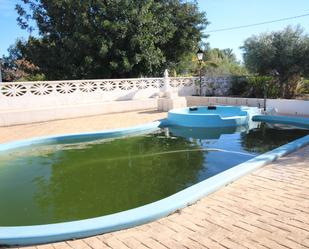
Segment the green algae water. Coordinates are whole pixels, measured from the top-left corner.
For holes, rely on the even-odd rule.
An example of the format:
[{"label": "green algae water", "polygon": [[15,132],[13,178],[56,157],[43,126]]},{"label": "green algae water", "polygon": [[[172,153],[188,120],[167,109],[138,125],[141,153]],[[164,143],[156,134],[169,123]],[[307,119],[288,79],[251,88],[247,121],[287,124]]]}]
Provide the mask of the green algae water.
[{"label": "green algae water", "polygon": [[308,131],[291,127],[280,127],[261,124],[257,127],[250,130],[244,127],[211,129],[171,127],[161,129],[152,133],[133,136],[84,142],[79,140],[74,141],[32,146],[0,153],[0,226],[13,226],[46,224],[71,221],[101,216],[118,212],[141,206],[162,199],[256,156],[279,146],[308,134]]}]

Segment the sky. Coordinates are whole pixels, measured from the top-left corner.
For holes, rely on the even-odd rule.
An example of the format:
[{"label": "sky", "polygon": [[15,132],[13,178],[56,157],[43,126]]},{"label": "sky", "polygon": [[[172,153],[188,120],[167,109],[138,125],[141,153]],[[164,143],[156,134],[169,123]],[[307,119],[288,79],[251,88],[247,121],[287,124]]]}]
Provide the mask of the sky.
[{"label": "sky", "polygon": [[[200,9],[206,12],[207,18],[210,23],[207,27],[206,31],[245,25],[280,19],[288,17],[296,16],[305,14],[309,14],[309,0],[200,0],[198,1]],[[309,16],[300,18],[274,23],[236,30],[211,33],[209,37],[206,41],[209,42],[211,47],[223,49],[226,48],[232,48],[236,54],[238,59],[242,59],[242,52],[239,48],[247,38],[253,35],[257,35],[264,32],[270,32],[284,29],[288,25],[295,26],[299,24],[304,28],[305,33],[309,33]]]},{"label": "sky", "polygon": [[[205,11],[207,18],[210,23],[206,28],[205,32],[218,29],[258,23],[261,22],[270,21],[309,13],[309,0],[198,0],[200,10]],[[263,32],[268,32],[281,30],[288,25],[296,26],[298,23],[305,29],[305,33],[309,33],[309,16],[301,18],[263,25],[235,30],[210,33],[210,36],[205,41],[210,43],[210,47],[223,49],[232,48],[240,61],[242,57],[242,53],[239,48],[243,43],[245,39],[253,35],[257,35]],[[19,28],[16,21],[17,15],[14,8],[18,0],[0,0],[0,56],[7,55],[7,50],[10,45],[14,43],[17,38],[27,38],[29,33]]]}]

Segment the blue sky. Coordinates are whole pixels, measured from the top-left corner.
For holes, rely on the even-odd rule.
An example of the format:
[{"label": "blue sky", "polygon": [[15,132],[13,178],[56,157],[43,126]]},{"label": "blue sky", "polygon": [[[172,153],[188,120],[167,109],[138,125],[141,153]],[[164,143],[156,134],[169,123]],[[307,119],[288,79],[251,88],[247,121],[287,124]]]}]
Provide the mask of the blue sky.
[{"label": "blue sky", "polygon": [[[211,23],[205,30],[211,30],[231,27],[268,21],[305,14],[309,13],[309,0],[199,0],[200,9],[205,10],[207,14],[207,18]],[[232,48],[240,60],[241,57],[241,51],[239,48],[243,43],[245,39],[255,34],[280,30],[289,25],[295,26],[299,24],[304,28],[306,33],[309,33],[309,16],[301,18],[269,24],[253,27],[236,30],[213,33],[212,32],[207,40],[209,42],[211,47],[224,48]]]},{"label": "blue sky", "polygon": [[[211,23],[206,30],[211,30],[231,27],[268,21],[305,14],[309,13],[309,0],[198,0],[199,6],[201,10],[206,11],[208,19]],[[238,48],[243,44],[244,40],[252,35],[264,32],[279,30],[290,24],[295,26],[299,24],[304,28],[306,33],[309,33],[309,16],[301,18],[253,27],[230,31],[212,33],[207,40],[212,48],[232,48],[240,60],[241,58],[241,50]],[[0,56],[7,53],[8,47],[19,37],[28,38],[27,32],[19,28],[16,21],[17,15],[14,9],[15,4],[18,0],[0,0]]]}]

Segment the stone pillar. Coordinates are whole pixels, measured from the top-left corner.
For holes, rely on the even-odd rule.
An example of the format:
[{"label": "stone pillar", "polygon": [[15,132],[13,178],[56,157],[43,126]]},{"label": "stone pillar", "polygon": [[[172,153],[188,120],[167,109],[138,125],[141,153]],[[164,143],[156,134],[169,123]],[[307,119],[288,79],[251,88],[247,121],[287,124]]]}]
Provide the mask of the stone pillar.
[{"label": "stone pillar", "polygon": [[162,89],[164,93],[167,92],[169,92],[171,89],[170,85],[170,81],[168,71],[169,70],[165,69],[164,74],[164,84],[163,89]]},{"label": "stone pillar", "polygon": [[163,111],[168,111],[175,108],[179,108],[186,107],[187,105],[186,98],[184,97],[179,97],[178,95],[178,91],[174,91],[170,85],[170,80],[168,75],[168,71],[167,68],[164,72],[164,85],[162,89],[162,91],[160,95],[160,98],[158,98],[158,110]]}]

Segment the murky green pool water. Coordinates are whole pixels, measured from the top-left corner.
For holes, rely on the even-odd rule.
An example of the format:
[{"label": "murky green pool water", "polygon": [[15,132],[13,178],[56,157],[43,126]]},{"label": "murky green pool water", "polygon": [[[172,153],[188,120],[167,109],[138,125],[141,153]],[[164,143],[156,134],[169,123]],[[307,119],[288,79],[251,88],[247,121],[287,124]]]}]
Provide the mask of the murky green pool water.
[{"label": "murky green pool water", "polygon": [[308,131],[294,128],[280,127],[274,127],[263,124],[257,128],[250,130],[243,127],[236,130],[232,128],[210,129],[191,129],[176,127],[164,128],[154,133],[123,138],[107,139],[90,142],[75,141],[74,143],[50,144],[30,147],[7,152],[0,154],[0,226],[30,225],[63,222],[95,217],[130,209],[156,201],[171,195],[183,189],[267,151],[300,137],[307,135]]}]

